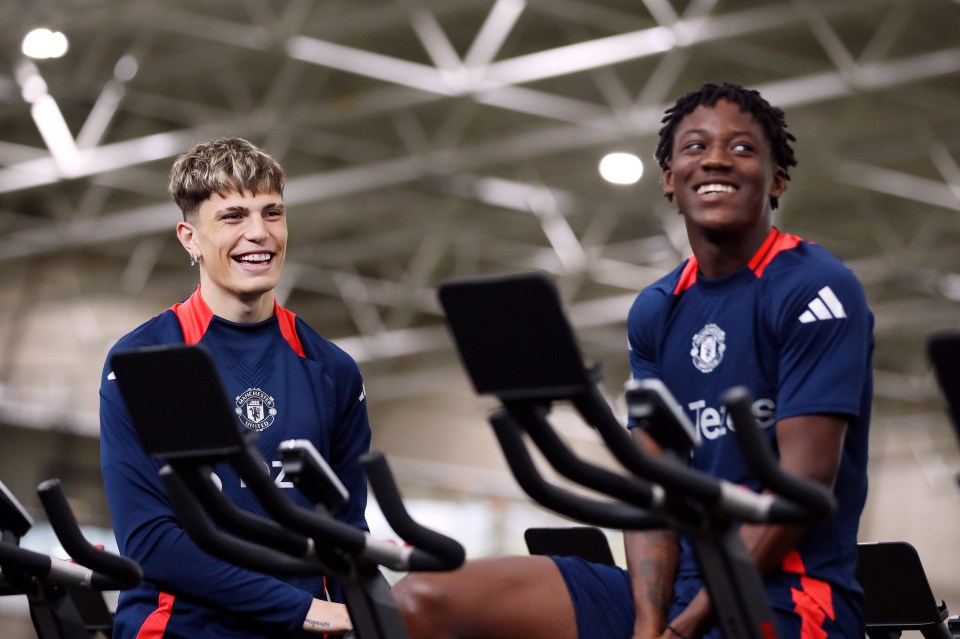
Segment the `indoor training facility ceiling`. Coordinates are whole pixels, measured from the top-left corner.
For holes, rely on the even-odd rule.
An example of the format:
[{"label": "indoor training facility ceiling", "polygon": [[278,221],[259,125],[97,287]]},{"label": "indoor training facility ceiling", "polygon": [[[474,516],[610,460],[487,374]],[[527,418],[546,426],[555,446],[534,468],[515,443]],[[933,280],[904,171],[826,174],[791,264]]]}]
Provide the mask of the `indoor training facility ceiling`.
[{"label": "indoor training facility ceiling", "polygon": [[[613,395],[627,377],[624,319],[635,292],[671,269],[689,253],[680,218],[660,193],[659,170],[651,160],[662,111],[678,96],[708,81],[748,84],[785,111],[799,161],[775,221],[781,228],[824,245],[851,265],[864,284],[877,320],[876,383],[878,415],[929,412],[939,406],[923,348],[930,333],[960,325],[960,1],[946,0],[6,0],[0,4],[0,348],[0,420],[15,425],[64,428],[95,434],[99,370],[108,347],[123,333],[192,292],[197,276],[172,232],[180,216],[164,190],[171,160],[198,141],[225,134],[246,137],[276,156],[287,168],[290,247],[279,300],[355,356],[364,372],[374,416],[385,416],[394,401],[452,423],[468,390],[436,299],[437,285],[448,278],[538,270],[555,277],[588,358],[604,362]],[[647,170],[637,184],[617,186],[600,179],[597,162],[608,151],[632,151],[644,160]],[[58,59],[29,60],[20,53],[21,38],[37,25],[65,33],[70,49]]]}]

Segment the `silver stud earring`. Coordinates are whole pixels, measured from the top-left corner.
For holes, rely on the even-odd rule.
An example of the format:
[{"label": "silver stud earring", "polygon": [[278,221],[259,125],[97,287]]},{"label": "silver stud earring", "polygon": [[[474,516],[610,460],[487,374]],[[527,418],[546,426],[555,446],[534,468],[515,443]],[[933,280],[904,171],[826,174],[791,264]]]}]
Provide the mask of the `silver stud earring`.
[{"label": "silver stud earring", "polygon": [[197,258],[194,254],[190,254],[190,266],[192,267],[197,265]]}]

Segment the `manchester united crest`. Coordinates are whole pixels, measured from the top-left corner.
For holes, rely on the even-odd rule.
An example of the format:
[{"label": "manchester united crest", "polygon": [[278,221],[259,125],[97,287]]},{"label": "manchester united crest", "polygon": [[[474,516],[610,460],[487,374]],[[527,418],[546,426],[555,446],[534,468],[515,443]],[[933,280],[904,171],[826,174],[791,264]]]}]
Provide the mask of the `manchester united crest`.
[{"label": "manchester united crest", "polygon": [[714,370],[721,362],[726,349],[725,340],[725,332],[715,324],[711,323],[706,325],[693,337],[691,355],[693,364],[703,373],[708,373]]},{"label": "manchester united crest", "polygon": [[274,399],[259,388],[251,388],[236,397],[236,406],[235,411],[240,421],[246,428],[257,431],[262,431],[270,427],[273,423],[277,414]]}]

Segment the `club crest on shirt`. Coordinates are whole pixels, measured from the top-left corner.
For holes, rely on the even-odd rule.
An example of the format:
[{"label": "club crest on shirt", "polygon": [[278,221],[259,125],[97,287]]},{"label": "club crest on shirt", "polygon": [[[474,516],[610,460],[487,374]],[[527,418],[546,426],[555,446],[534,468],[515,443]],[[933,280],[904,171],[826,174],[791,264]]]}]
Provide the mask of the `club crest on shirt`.
[{"label": "club crest on shirt", "polygon": [[695,367],[704,373],[712,372],[721,362],[726,349],[725,340],[725,332],[715,324],[709,323],[702,328],[692,339],[692,348],[690,353]]},{"label": "club crest on shirt", "polygon": [[274,398],[259,388],[251,388],[235,398],[236,406],[235,411],[240,421],[246,428],[257,431],[262,431],[270,427],[273,423],[277,414]]}]

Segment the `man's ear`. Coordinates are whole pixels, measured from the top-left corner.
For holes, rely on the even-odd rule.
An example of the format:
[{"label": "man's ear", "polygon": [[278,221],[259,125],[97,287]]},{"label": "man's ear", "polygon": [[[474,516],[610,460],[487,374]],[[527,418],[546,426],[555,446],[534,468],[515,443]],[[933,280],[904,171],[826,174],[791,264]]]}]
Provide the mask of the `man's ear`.
[{"label": "man's ear", "polygon": [[663,191],[668,200],[672,200],[675,193],[673,181],[672,171],[668,162],[667,166],[663,169],[661,182]]},{"label": "man's ear", "polygon": [[182,221],[177,224],[176,230],[177,236],[181,244],[191,256],[197,256],[199,251],[196,245],[196,236],[195,231],[192,225],[184,221]]},{"label": "man's ear", "polygon": [[771,186],[770,197],[778,200],[785,192],[787,188],[788,176],[787,171],[782,167],[775,164],[774,169],[773,178]]}]

